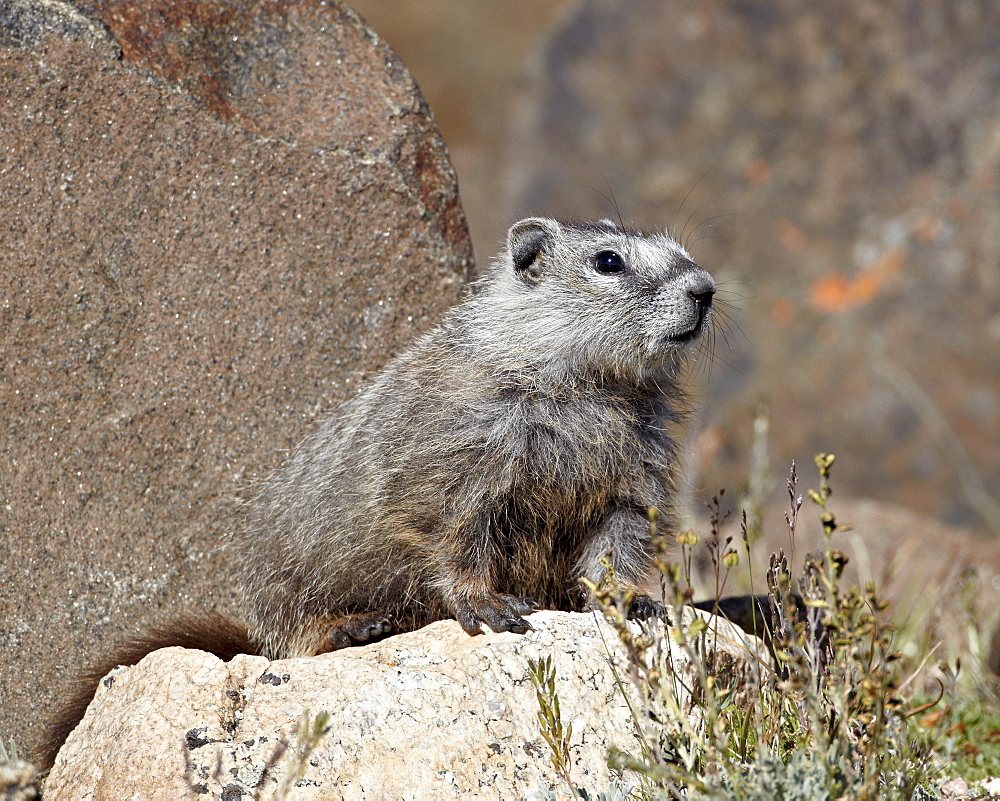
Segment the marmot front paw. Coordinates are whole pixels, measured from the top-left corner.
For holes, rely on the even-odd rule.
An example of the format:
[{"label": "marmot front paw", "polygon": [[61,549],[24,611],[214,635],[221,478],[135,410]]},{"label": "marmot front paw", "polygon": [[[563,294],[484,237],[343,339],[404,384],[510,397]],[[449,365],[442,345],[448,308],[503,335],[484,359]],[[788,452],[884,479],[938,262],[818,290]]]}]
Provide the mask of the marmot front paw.
[{"label": "marmot front paw", "polygon": [[492,632],[502,632],[506,631],[522,634],[529,630],[532,626],[521,616],[529,614],[538,608],[538,602],[528,598],[521,598],[506,594],[491,594],[484,597],[463,599],[455,604],[455,617],[465,631],[470,634],[480,634],[484,623]]}]

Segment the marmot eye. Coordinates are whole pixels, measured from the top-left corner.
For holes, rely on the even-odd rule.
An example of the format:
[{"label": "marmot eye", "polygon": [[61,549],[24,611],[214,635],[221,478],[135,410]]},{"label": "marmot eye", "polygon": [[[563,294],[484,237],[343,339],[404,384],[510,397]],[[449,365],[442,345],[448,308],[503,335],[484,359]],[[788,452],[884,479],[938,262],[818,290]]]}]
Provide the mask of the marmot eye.
[{"label": "marmot eye", "polygon": [[621,256],[614,251],[606,250],[598,253],[595,257],[595,266],[598,272],[605,275],[610,275],[624,272],[624,262]]}]

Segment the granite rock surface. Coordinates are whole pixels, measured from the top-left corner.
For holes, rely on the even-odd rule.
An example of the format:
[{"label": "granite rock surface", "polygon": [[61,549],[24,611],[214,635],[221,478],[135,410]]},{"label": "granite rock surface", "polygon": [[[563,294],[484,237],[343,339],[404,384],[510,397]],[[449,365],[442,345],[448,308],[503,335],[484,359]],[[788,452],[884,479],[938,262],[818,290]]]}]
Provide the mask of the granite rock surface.
[{"label": "granite rock surface", "polygon": [[[267,797],[281,785],[303,747],[297,732],[303,713],[329,712],[329,730],[308,754],[291,796],[297,799],[423,798],[541,798],[544,791],[565,792],[566,785],[554,770],[538,722],[538,706],[527,660],[551,657],[562,723],[571,727],[569,768],[573,783],[593,794],[608,790],[613,777],[606,760],[612,746],[635,754],[639,746],[631,705],[642,707],[628,680],[621,643],[613,627],[599,614],[538,612],[531,616],[532,630],[524,635],[505,633],[468,637],[454,621],[445,621],[368,646],[315,657],[271,662],[262,657],[238,656],[227,664],[203,652],[172,648],[154,652],[132,668],[116,670],[105,679],[81,724],[65,743],[46,785],[46,800],[67,799],[182,797],[193,790],[208,797]],[[705,637],[716,649],[719,681],[744,683],[754,674],[760,642],[723,620],[690,609],[685,620],[701,615],[719,634]],[[688,652],[664,636],[672,651],[676,691],[687,714],[693,714],[684,689],[693,679]],[[616,666],[628,699],[620,688],[611,664]]]}]

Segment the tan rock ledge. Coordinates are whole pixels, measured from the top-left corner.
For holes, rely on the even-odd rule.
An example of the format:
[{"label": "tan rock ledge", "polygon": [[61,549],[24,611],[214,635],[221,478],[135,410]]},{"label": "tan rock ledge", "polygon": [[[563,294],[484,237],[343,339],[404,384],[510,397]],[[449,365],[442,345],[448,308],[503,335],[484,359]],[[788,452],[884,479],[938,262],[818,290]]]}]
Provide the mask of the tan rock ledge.
[{"label": "tan rock ledge", "polygon": [[[240,656],[227,663],[201,651],[170,648],[151,653],[133,668],[117,668],[102,683],[83,720],[62,748],[46,786],[46,799],[270,798],[297,760],[296,730],[304,713],[329,712],[331,728],[308,757],[290,798],[518,798],[564,787],[551,765],[549,749],[540,734],[535,693],[528,672],[528,659],[552,656],[563,722],[572,724],[571,753],[573,782],[593,792],[607,789],[613,776],[607,765],[608,747],[637,752],[636,726],[610,665],[622,665],[623,651],[614,629],[599,615],[540,611],[530,617],[534,629],[524,636],[507,633],[469,637],[451,620],[372,645],[309,658],[272,662],[262,657]],[[725,621],[716,621],[719,647],[728,657],[728,675],[747,675],[760,643]],[[681,652],[674,656],[675,667],[683,673],[688,659]],[[626,685],[627,671],[617,671]]]}]

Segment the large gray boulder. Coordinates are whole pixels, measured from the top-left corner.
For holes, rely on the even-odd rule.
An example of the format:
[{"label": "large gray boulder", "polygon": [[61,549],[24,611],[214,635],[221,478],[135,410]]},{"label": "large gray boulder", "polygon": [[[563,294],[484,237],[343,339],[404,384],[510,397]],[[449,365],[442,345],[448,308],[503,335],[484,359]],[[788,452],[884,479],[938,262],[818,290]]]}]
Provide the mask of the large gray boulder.
[{"label": "large gray boulder", "polygon": [[455,300],[472,267],[470,243],[447,153],[419,90],[392,52],[354,13],[335,2],[82,2],[76,7],[58,0],[11,0],[0,5],[0,421],[0,734],[29,753],[73,666],[86,663],[122,636],[183,610],[232,609],[235,589],[223,544],[232,502],[306,433],[318,412],[333,405]]}]

